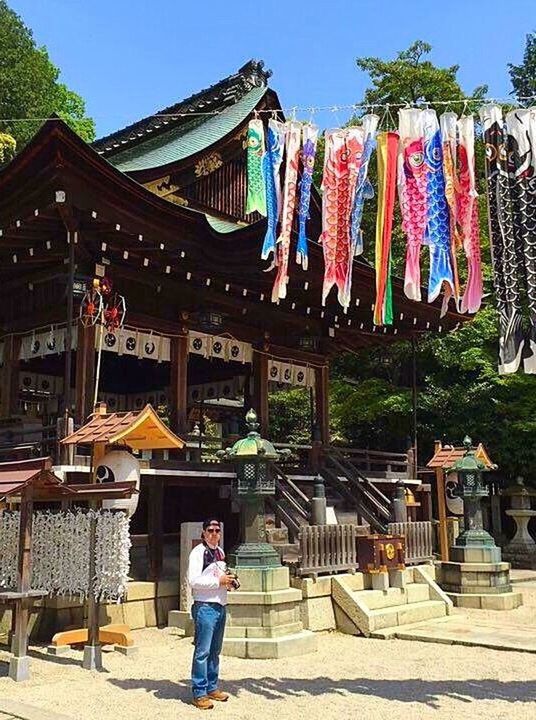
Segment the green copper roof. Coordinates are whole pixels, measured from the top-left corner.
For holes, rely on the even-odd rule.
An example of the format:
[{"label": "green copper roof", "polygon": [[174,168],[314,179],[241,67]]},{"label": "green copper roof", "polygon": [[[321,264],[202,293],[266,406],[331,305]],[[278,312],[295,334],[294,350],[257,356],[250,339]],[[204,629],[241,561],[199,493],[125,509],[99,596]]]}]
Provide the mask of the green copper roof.
[{"label": "green copper roof", "polygon": [[170,130],[133,147],[113,155],[108,160],[120,170],[124,172],[142,170],[156,167],[184,159],[209,147],[236,128],[256,106],[267,90],[267,87],[255,87],[233,105],[219,114],[202,117],[192,118],[192,122]]},{"label": "green copper roof", "polygon": [[244,227],[243,223],[241,224],[227,220],[219,218],[209,214],[206,214],[205,216],[209,224],[213,229],[219,233],[224,234],[237,231]]}]

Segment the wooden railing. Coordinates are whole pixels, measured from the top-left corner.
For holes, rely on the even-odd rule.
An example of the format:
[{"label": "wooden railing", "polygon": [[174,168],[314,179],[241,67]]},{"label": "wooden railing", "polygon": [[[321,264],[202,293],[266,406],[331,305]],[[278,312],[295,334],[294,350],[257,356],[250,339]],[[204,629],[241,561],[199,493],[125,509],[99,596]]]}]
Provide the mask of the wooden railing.
[{"label": "wooden railing", "polygon": [[298,538],[300,551],[300,561],[296,570],[299,575],[307,575],[315,577],[319,574],[341,571],[355,572],[357,567],[357,526],[349,524],[344,525],[326,525],[304,526],[300,529]]},{"label": "wooden railing", "polygon": [[388,534],[405,535],[405,560],[407,564],[416,564],[422,562],[433,560],[434,556],[435,536],[433,524],[431,521],[396,523],[398,522],[389,523],[388,528]]}]

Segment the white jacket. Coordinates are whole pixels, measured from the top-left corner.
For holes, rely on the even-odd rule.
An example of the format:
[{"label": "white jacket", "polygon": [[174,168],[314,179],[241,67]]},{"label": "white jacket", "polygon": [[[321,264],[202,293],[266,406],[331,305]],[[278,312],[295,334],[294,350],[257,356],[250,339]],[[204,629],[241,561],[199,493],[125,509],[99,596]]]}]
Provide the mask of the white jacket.
[{"label": "white jacket", "polygon": [[[214,602],[225,606],[227,603],[227,589],[219,584],[219,578],[226,573],[226,564],[224,560],[211,563],[203,572],[203,560],[205,548],[204,544],[200,542],[191,552],[189,557],[188,576],[188,581],[191,587],[194,601],[203,602]],[[223,550],[218,547],[224,557]]]}]

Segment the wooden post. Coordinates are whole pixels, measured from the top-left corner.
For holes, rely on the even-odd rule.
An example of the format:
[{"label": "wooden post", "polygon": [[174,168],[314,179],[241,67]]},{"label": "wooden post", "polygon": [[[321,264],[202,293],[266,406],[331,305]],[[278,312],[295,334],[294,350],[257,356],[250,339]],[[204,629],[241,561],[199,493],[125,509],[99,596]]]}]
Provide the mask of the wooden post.
[{"label": "wooden post", "polygon": [[155,583],[159,581],[161,576],[163,563],[163,513],[164,491],[163,479],[155,477],[148,482],[148,538],[149,560],[149,570],[150,580]]},{"label": "wooden post", "polygon": [[326,364],[325,366],[315,368],[315,388],[316,410],[316,422],[320,431],[320,440],[327,446],[330,441],[329,414],[329,368]]},{"label": "wooden post", "polygon": [[11,642],[11,649],[13,656],[10,660],[9,667],[9,676],[16,681],[22,681],[29,678],[28,638],[29,600],[27,594],[30,589],[31,575],[31,547],[33,504],[33,488],[31,485],[24,489],[21,496],[20,511],[17,592],[19,596],[16,600],[14,609],[15,617],[14,630]]},{"label": "wooden post", "polygon": [[79,323],[78,334],[78,343],[76,353],[75,422],[80,425],[84,423],[93,410],[93,402],[95,375],[95,326],[84,327]]},{"label": "wooden post", "polygon": [[[102,670],[102,653],[99,638],[99,612],[100,604],[93,592],[93,586],[95,571],[96,519],[92,518],[90,527],[89,567],[88,571],[90,580],[88,602],[88,641],[84,648],[82,667],[89,670]],[[106,443],[94,443],[92,450],[91,484],[97,484],[96,470],[106,451]],[[90,506],[91,510],[98,510],[101,506],[101,501],[91,501]],[[96,411],[100,414],[106,414],[106,406],[102,403]]]},{"label": "wooden post", "polygon": [[[435,468],[436,478],[436,484],[438,508],[440,556],[442,561],[447,562],[449,558],[448,545],[447,517],[446,513],[445,482],[444,471],[442,467]],[[441,440],[435,441],[434,455],[442,449]]]},{"label": "wooden post", "polygon": [[0,390],[0,417],[10,417],[18,414],[19,374],[19,359],[21,343],[21,337],[10,335],[5,341],[3,366],[0,372],[1,383]]},{"label": "wooden post", "polygon": [[259,431],[263,437],[267,437],[269,433],[269,416],[268,393],[268,358],[266,354],[258,352],[253,352],[253,380],[254,384],[253,393],[253,409],[256,411],[260,427]]},{"label": "wooden post", "polygon": [[188,358],[188,335],[185,334],[171,339],[170,389],[171,391],[171,413],[172,429],[180,436],[185,436],[187,432],[187,380]]}]

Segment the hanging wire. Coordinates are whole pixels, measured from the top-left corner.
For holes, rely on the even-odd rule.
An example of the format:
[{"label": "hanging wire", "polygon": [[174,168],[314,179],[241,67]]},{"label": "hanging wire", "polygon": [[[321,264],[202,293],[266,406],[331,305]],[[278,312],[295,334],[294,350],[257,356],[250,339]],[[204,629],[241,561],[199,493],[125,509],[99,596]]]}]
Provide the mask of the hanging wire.
[{"label": "hanging wire", "polygon": [[[295,106],[275,111],[284,113],[294,118],[299,113],[304,115],[312,111],[316,114],[323,112],[330,112],[366,110],[373,112],[377,109],[414,107],[445,106],[458,104],[477,103],[481,105],[492,103],[510,105],[520,105],[521,102],[528,101],[536,102],[536,95],[529,95],[516,98],[492,98],[466,97],[432,101],[420,100],[413,103],[406,102],[396,103],[364,103],[341,105],[313,106]],[[151,119],[166,118],[175,119],[185,117],[217,116],[229,112],[230,108],[224,108],[223,110],[205,111],[191,111],[168,113],[157,113],[147,116]],[[14,118],[0,118],[0,122],[4,123],[13,122],[45,122],[51,120],[63,120],[57,117],[42,117]],[[272,114],[275,110],[262,108],[254,110],[257,115]],[[75,118],[71,117],[70,120],[82,121],[92,118]],[[107,116],[96,115],[99,119]]]}]

